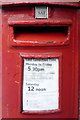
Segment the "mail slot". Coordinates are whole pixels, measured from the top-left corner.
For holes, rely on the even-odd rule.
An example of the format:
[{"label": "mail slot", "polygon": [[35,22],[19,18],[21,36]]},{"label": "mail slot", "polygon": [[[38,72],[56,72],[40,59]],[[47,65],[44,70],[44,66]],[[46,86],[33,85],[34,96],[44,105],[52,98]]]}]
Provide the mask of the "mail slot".
[{"label": "mail slot", "polygon": [[44,46],[44,43],[46,46],[49,42],[49,45],[61,45],[65,44],[65,45],[69,43],[70,35],[70,26],[66,26],[67,25],[63,26],[47,26],[49,27],[45,26],[38,26],[22,27],[14,27],[10,28],[13,29],[13,35],[12,33],[13,39],[11,41],[12,46],[31,46],[31,45],[30,43],[37,45],[37,46],[42,45]]},{"label": "mail slot", "polygon": [[16,118],[16,119],[20,118],[25,119],[23,118],[30,119],[36,118],[43,119],[41,118],[48,119],[56,119],[54,118],[60,119],[65,118],[70,119],[78,119],[78,100],[79,66],[79,39],[80,35],[79,33],[80,13],[79,6],[80,8],[79,2],[72,3],[66,2],[67,3],[60,2],[62,3],[50,2],[27,2],[7,2],[2,4],[2,25],[3,23],[2,32],[3,32],[2,37],[3,38],[2,43],[2,118]]}]

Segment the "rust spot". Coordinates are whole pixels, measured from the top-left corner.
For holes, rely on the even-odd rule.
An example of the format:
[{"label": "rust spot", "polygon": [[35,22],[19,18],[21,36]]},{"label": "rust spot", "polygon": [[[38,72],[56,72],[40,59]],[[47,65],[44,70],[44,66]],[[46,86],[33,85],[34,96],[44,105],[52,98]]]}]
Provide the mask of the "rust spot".
[{"label": "rust spot", "polygon": [[34,23],[37,24],[39,23]]},{"label": "rust spot", "polygon": [[47,23],[42,23],[45,25],[47,25]]}]

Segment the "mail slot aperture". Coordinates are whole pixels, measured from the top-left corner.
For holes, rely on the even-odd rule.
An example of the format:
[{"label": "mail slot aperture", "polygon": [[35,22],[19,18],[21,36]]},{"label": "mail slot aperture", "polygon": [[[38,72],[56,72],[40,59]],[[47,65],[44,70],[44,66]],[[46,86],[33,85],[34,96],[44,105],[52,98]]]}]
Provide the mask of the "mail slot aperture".
[{"label": "mail slot aperture", "polygon": [[68,26],[28,26],[30,27],[26,26],[24,27],[20,26],[17,26],[13,27],[13,38],[12,42],[13,44],[11,45],[16,46],[29,46],[36,45],[34,46],[41,45],[43,46],[48,44],[49,45],[55,45],[53,46],[58,45],[65,45],[69,44],[70,34],[70,27]]}]

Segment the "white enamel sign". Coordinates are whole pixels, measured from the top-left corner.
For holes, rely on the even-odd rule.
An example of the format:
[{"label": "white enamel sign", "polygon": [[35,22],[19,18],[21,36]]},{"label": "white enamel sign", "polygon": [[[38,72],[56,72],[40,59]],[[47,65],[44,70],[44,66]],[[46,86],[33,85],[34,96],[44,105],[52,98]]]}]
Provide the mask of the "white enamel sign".
[{"label": "white enamel sign", "polygon": [[44,6],[36,6],[35,9],[35,18],[48,18],[48,7]]},{"label": "white enamel sign", "polygon": [[23,98],[23,111],[40,111],[55,110],[59,108],[59,59],[55,58],[51,59],[24,59],[23,77],[23,96],[22,94]]}]

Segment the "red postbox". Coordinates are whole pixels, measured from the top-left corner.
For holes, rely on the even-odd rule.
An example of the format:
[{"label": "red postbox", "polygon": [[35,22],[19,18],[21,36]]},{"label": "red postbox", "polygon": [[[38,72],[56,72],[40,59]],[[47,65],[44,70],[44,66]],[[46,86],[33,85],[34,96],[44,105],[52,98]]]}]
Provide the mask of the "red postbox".
[{"label": "red postbox", "polygon": [[42,2],[27,2],[7,2],[2,4],[2,42],[2,118],[49,118],[47,119],[56,118],[74,118],[78,119],[78,98],[79,66],[79,27],[80,17],[79,19],[80,13],[79,8],[80,6],[78,2],[74,3],[70,3]]}]

